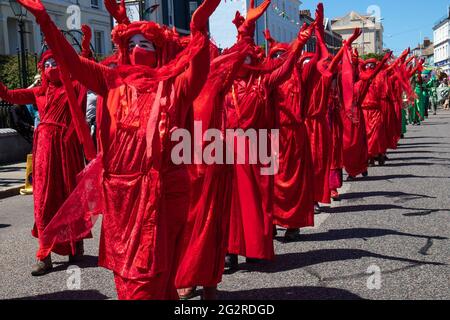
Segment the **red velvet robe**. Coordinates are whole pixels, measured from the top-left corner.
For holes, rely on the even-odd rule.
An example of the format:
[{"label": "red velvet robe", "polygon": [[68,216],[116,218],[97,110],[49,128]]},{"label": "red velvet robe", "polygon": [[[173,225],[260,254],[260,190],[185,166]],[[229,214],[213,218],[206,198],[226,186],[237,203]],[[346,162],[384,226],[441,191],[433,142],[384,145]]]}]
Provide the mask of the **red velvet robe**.
[{"label": "red velvet robe", "polygon": [[361,108],[361,104],[364,99],[370,84],[367,79],[361,78],[352,62],[350,50],[345,50],[343,58],[342,74],[343,104],[343,108],[341,113],[343,125],[343,164],[346,171],[349,175],[355,177],[367,171],[368,165],[368,149],[364,115]]},{"label": "red velvet robe", "polygon": [[[76,186],[76,176],[84,167],[83,151],[75,131],[65,90],[61,84],[56,86],[49,83],[47,88],[43,93],[40,87],[29,89],[9,90],[5,96],[1,98],[15,104],[33,104],[37,106],[40,115],[41,121],[34,134],[33,151],[33,186],[35,223],[32,232],[33,236],[37,238],[41,237],[45,228],[50,223],[61,206]],[[51,252],[61,255],[68,255],[72,253],[69,241],[62,243],[55,243],[49,246],[46,256],[38,257],[43,259]],[[75,91],[81,96],[80,107],[85,111],[85,101],[86,91],[80,84],[75,84]]]},{"label": "red velvet robe", "polygon": [[[261,164],[235,164],[233,182],[228,253],[253,258],[271,260],[274,256],[272,233],[273,219],[273,176],[260,174]],[[233,89],[225,98],[225,109],[227,120],[227,129],[269,129],[274,127],[273,116],[267,102],[269,87],[266,77],[260,76],[252,77],[248,80],[236,80],[233,84]],[[247,141],[245,153],[248,159],[249,151],[249,145]],[[235,148],[235,160],[237,157]]]},{"label": "red velvet robe", "polygon": [[366,126],[366,130],[368,142],[368,152],[369,158],[373,158],[385,153],[387,149],[387,141],[384,117],[382,112],[383,84],[383,79],[382,74],[379,74],[372,83],[362,105]]},{"label": "red velvet robe", "polygon": [[396,97],[394,89],[394,84],[395,82],[393,76],[390,72],[386,70],[380,74],[381,84],[382,88],[381,105],[381,109],[383,114],[383,118],[385,130],[386,142],[386,147],[390,149],[396,149],[397,147],[398,139],[401,137],[398,133],[398,123],[401,123],[401,117],[399,121],[396,112]]},{"label": "red velvet robe", "polygon": [[314,225],[314,177],[312,169],[313,165],[309,139],[304,119],[305,108],[300,102],[300,86],[299,75],[296,69],[290,79],[281,85],[274,93],[270,100],[274,107],[276,114],[276,118],[280,132],[279,149],[279,171],[275,178],[274,201],[274,224],[278,225],[285,228],[300,228]]},{"label": "red velvet robe", "polygon": [[[221,164],[192,166],[192,194],[189,218],[186,226],[184,238],[186,243],[175,281],[176,288],[185,288],[197,286],[213,287],[221,282],[224,268],[224,262],[228,247],[228,241],[234,170],[233,165]],[[245,42],[240,42],[223,55],[212,62],[210,75],[198,98],[194,102],[194,118],[204,124],[203,129],[214,128],[218,129],[225,133],[224,97],[229,90],[236,74],[242,64],[247,53],[244,47]]]},{"label": "red velvet robe", "polygon": [[302,75],[302,83],[301,87],[302,93],[302,102],[307,108],[305,122],[310,142],[313,162],[314,174],[314,202],[331,203],[330,194],[329,182],[330,166],[330,148],[331,136],[329,124],[327,119],[328,107],[328,97],[332,76],[331,72],[324,70],[319,70],[319,63],[316,59],[320,59],[316,57],[309,62],[304,68]]},{"label": "red velvet robe", "polygon": [[331,191],[342,187],[343,152],[343,122],[341,116],[341,105],[342,103],[340,90],[337,82],[330,87],[329,107],[329,114],[328,114],[331,132],[331,154],[330,175],[329,182]]},{"label": "red velvet robe", "polygon": [[[182,248],[183,229],[188,217],[190,194],[190,179],[186,166],[173,164],[170,158],[171,145],[167,137],[162,140],[157,132],[161,112],[166,112],[169,120],[169,129],[191,127],[188,121],[192,103],[206,80],[209,69],[209,44],[206,33],[196,32],[188,48],[178,55],[171,68],[162,69],[164,73],[146,67],[125,65],[112,69],[79,57],[64,39],[53,23],[43,26],[50,47],[62,47],[65,56],[57,56],[58,64],[65,63],[74,78],[99,95],[98,116],[98,132],[101,152],[98,159],[94,160],[84,174],[74,193],[61,209],[73,212],[74,218],[69,221],[62,218],[48,229],[46,243],[59,241],[63,238],[77,239],[92,227],[91,215],[103,213],[98,265],[114,271],[119,299],[178,299],[174,281]],[[180,61],[186,63],[179,66]]]},{"label": "red velvet robe", "polygon": [[[274,258],[273,239],[273,211],[274,175],[262,175],[260,171],[264,166],[260,164],[246,164],[234,164],[234,181],[233,196],[231,204],[231,212],[229,242],[228,253],[240,255],[250,258],[270,260]],[[225,98],[225,110],[227,118],[227,128],[248,130],[249,129],[268,129],[275,128],[275,115],[274,108],[269,99],[274,89],[289,79],[301,51],[302,46],[300,41],[294,45],[295,49],[290,50],[285,61],[272,72],[259,75],[253,71],[247,80],[239,79],[234,82],[232,89]],[[246,159],[249,154],[249,148],[246,148]]]}]

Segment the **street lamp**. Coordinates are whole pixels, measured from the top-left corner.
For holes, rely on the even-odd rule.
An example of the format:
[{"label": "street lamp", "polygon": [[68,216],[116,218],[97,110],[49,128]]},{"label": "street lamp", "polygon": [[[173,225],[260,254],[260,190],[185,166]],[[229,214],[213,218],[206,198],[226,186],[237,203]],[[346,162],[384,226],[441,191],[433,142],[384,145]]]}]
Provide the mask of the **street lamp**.
[{"label": "street lamp", "polygon": [[9,0],[10,6],[14,14],[18,19],[19,32],[20,38],[21,66],[20,65],[21,71],[21,85],[24,89],[27,85],[27,78],[26,59],[25,50],[24,35],[25,33],[24,28],[25,24],[23,18],[27,15],[27,11],[15,0]]}]

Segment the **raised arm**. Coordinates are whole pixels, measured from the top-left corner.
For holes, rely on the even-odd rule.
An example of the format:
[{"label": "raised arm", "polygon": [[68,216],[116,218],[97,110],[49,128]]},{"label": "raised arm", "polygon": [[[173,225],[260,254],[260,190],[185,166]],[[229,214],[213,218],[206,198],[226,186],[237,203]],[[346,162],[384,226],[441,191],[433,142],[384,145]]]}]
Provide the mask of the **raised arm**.
[{"label": "raised arm", "polygon": [[392,55],[392,51],[387,53],[386,53],[382,60],[375,69],[373,73],[371,75],[368,80],[371,81],[379,74],[389,59],[390,59]]},{"label": "raised arm", "polygon": [[36,20],[45,36],[46,42],[51,49],[55,56],[57,63],[70,73],[73,79],[77,80],[85,86],[100,95],[106,95],[107,91],[106,78],[107,74],[112,71],[111,69],[79,56],[75,50],[58,29],[46,11],[41,0],[18,0],[22,5],[36,17]]},{"label": "raised arm", "polygon": [[255,8],[254,0],[251,0],[250,3],[249,10],[247,11],[247,15],[245,21],[240,20],[240,16],[237,12],[236,17],[234,22],[238,28],[238,38],[242,37],[246,37],[248,36],[253,38],[256,24],[256,21],[262,16],[269,6],[272,0],[266,0],[261,4]]},{"label": "raised arm", "polygon": [[344,42],[344,44],[337,54],[333,59],[329,67],[329,71],[332,73],[336,73],[339,64],[343,57],[345,50],[349,50],[346,48],[351,48],[353,42],[362,34],[362,30],[360,28],[356,28],[353,34],[348,40]]},{"label": "raised arm", "polygon": [[8,102],[14,104],[22,105],[31,104],[35,104],[35,96],[34,91],[37,89],[25,89],[9,90],[4,84],[0,82],[0,99]]},{"label": "raised arm", "polygon": [[281,66],[276,69],[271,73],[269,75],[266,82],[268,87],[277,86],[279,85],[288,79],[292,73],[294,67],[301,54],[303,48],[306,43],[311,36],[313,31],[315,27],[315,22],[309,26],[303,25],[299,33],[297,39],[293,43],[287,54],[288,54],[286,59]]},{"label": "raised arm", "polygon": [[328,49],[326,45],[325,39],[324,24],[324,8],[323,3],[319,3],[317,6],[315,18],[316,23],[315,26],[315,34],[317,38],[317,42],[318,46],[316,50],[320,51],[323,58],[328,56]]},{"label": "raised arm", "polygon": [[207,25],[209,17],[210,17],[220,3],[220,0],[204,0],[200,7],[193,14],[190,26],[191,30],[191,41],[197,42],[201,42],[201,49],[193,56],[188,68],[183,74],[186,93],[189,97],[195,98],[200,92],[208,76],[210,65],[210,60],[209,41],[207,33]]},{"label": "raised arm", "polygon": [[410,50],[409,48],[405,50],[404,50],[400,56],[388,67],[386,71],[389,73],[393,72],[396,67],[404,63],[408,54],[409,54]]}]

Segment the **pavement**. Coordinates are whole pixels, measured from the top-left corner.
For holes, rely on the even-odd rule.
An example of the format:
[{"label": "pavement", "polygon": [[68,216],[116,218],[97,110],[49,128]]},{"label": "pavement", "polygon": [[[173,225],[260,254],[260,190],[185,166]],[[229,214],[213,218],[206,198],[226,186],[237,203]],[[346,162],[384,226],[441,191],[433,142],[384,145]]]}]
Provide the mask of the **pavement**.
[{"label": "pavement", "polygon": [[17,195],[19,194],[21,188],[24,188],[25,184],[26,168],[26,162],[21,163],[13,164],[10,165],[0,166],[0,199],[1,199]]},{"label": "pavement", "polygon": [[[387,166],[370,168],[368,178],[346,183],[341,191],[342,201],[334,203],[316,218],[318,223],[316,227],[303,230],[298,242],[286,243],[282,241],[282,230],[275,241],[276,261],[259,264],[248,264],[241,258],[239,270],[224,275],[219,294],[219,299],[388,299],[450,299],[450,112],[440,111],[437,116],[432,116],[421,126],[408,126],[408,132],[397,150],[389,152]],[[29,275],[38,243],[29,235],[33,224],[33,205],[31,196],[18,196],[0,200],[0,299],[116,299],[112,272],[96,267],[100,220],[94,228],[94,239],[86,241],[86,260],[77,267],[67,264],[67,258],[53,255],[55,271],[42,277],[35,278]],[[75,273],[80,273],[80,283],[73,282]]]}]

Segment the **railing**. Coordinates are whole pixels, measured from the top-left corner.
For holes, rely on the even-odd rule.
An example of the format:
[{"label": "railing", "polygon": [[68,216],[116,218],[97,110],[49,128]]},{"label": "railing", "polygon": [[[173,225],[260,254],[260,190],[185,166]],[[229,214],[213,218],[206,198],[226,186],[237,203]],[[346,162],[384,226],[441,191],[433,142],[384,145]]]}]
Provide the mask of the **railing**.
[{"label": "railing", "polygon": [[0,128],[11,128],[12,126],[12,122],[10,109],[13,106],[5,101],[0,101]]}]

